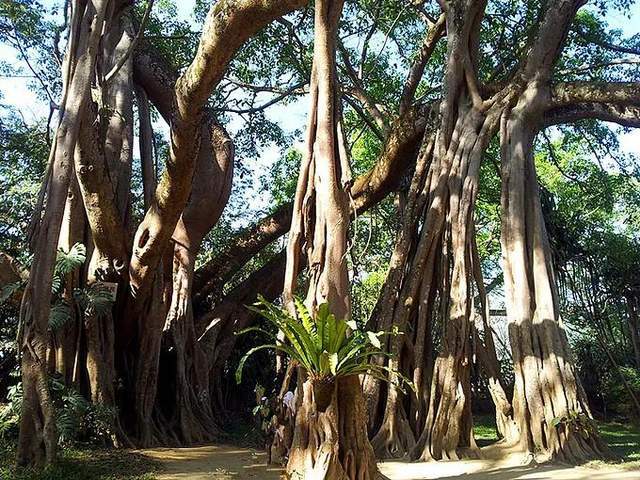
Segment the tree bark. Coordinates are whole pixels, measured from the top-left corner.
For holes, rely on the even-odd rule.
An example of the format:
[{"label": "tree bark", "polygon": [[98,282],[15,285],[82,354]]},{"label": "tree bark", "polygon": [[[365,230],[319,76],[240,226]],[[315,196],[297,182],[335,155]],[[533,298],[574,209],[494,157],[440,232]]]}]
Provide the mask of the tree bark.
[{"label": "tree bark", "polygon": [[[289,237],[283,297],[286,307],[295,315],[293,304],[297,276],[300,266],[300,256],[303,251],[309,267],[309,287],[305,303],[312,313],[320,304],[327,303],[335,317],[349,319],[351,312],[348,274],[346,262],[348,228],[350,215],[348,196],[351,180],[350,169],[340,122],[341,112],[337,87],[335,59],[337,31],[343,5],[342,0],[318,0],[315,5],[315,32],[313,69],[311,81],[311,105],[307,141],[307,151],[302,164],[295,197],[291,231]],[[375,459],[366,431],[366,414],[359,377],[352,376],[332,379],[324,388],[331,388],[329,407],[319,405],[314,397],[314,382],[322,382],[307,371],[309,376],[302,387],[302,402],[296,417],[293,439],[286,470],[288,479],[299,477],[338,480],[374,479],[377,475]]]},{"label": "tree bark", "polygon": [[68,92],[63,114],[58,127],[53,148],[52,165],[52,179],[47,194],[47,205],[37,233],[34,260],[20,310],[21,328],[19,342],[22,355],[22,376],[24,397],[17,456],[18,465],[37,465],[53,463],[56,455],[57,439],[53,406],[48,389],[46,367],[47,349],[49,342],[48,321],[50,308],[52,277],[65,202],[71,175],[71,167],[80,125],[79,118],[90,97],[90,88],[107,2],[98,1],[86,6],[79,4],[74,6],[74,28],[70,33],[71,50],[66,61],[74,66],[72,73],[67,79],[65,88]]},{"label": "tree bark", "polygon": [[[540,451],[539,459],[556,459],[572,463],[605,456],[606,448],[595,431],[589,427],[591,415],[583,390],[576,375],[574,362],[559,315],[557,293],[546,229],[544,224],[533,157],[533,144],[535,133],[531,127],[536,124],[535,105],[539,105],[541,90],[531,86],[502,124],[501,141],[503,167],[502,172],[502,244],[509,333],[515,368],[514,416],[519,428],[521,447],[532,455]],[[570,420],[556,424],[562,417]]]}]

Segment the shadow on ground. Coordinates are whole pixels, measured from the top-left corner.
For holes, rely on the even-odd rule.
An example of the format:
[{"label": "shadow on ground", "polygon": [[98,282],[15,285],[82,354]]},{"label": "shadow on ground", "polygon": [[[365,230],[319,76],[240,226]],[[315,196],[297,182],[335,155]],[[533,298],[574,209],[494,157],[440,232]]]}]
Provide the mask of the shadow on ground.
[{"label": "shadow on ground", "polygon": [[[381,472],[391,480],[425,480],[429,479],[450,480],[640,480],[640,471],[622,470],[613,465],[599,465],[596,469],[587,466],[577,467],[554,465],[522,465],[523,454],[492,446],[483,448],[484,459],[463,461],[410,463],[402,461],[388,461],[379,463]],[[275,480],[280,478],[281,469],[265,465],[266,454],[257,450],[231,446],[217,445],[175,449],[167,448],[144,450],[144,454],[160,462],[164,468],[163,472],[157,476],[158,480],[229,480],[246,479]]]}]

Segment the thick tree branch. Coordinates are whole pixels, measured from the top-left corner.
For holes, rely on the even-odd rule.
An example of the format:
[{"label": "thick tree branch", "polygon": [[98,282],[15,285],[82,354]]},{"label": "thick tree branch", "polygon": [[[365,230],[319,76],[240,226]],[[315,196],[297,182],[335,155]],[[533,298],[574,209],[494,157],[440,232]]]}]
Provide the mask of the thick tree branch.
[{"label": "thick tree branch", "polygon": [[136,34],[131,44],[123,56],[119,58],[115,65],[112,68],[104,77],[103,84],[107,84],[115,77],[118,72],[126,63],[142,37],[144,29],[149,17],[154,1],[155,0],[148,0],[147,5]]},{"label": "thick tree branch", "polygon": [[519,72],[526,81],[545,81],[550,77],[552,68],[555,64],[563,46],[571,24],[578,9],[584,4],[586,0],[560,0],[549,3],[541,25],[531,47],[525,55]]},{"label": "thick tree branch", "polygon": [[[128,259],[125,230],[117,204],[116,194],[100,139],[100,124],[98,120],[98,105],[91,102],[80,112],[82,116],[80,120],[81,124],[74,157],[75,171],[87,217],[91,230],[94,244],[103,263],[100,267],[102,274],[112,277],[113,273],[112,268],[120,275],[126,272],[126,266]],[[117,278],[110,278],[111,282]]]},{"label": "thick tree branch", "polygon": [[[149,291],[157,266],[189,197],[192,178],[201,142],[201,122],[205,105],[212,91],[223,76],[229,62],[244,43],[267,24],[283,15],[303,6],[306,2],[302,0],[243,0],[239,1],[223,0],[214,4],[209,11],[194,60],[177,82],[175,88],[175,110],[171,122],[171,140],[170,157],[156,190],[152,204],[139,227],[134,240],[134,249],[130,265],[131,290],[135,297],[144,298]],[[152,93],[146,90],[151,98]]]},{"label": "thick tree branch", "polygon": [[223,252],[208,262],[196,271],[194,279],[194,303],[197,304],[201,302],[218,287],[222,285],[241,269],[247,261],[273,241],[286,233],[289,229],[291,221],[292,205],[288,203],[278,208],[273,214],[263,219],[234,238]]},{"label": "thick tree branch", "polygon": [[550,107],[555,108],[569,105],[577,103],[610,103],[622,105],[640,105],[640,82],[611,82],[607,83],[587,82],[573,82],[571,83],[561,83],[554,86],[551,91]]},{"label": "thick tree branch", "polygon": [[199,46],[193,61],[179,80],[176,87],[178,95],[178,109],[181,115],[187,118],[206,103],[213,89],[221,79],[229,63],[235,54],[245,42],[272,21],[305,5],[307,0],[222,0],[214,4],[207,15]]},{"label": "thick tree branch", "polygon": [[174,89],[178,78],[177,74],[161,55],[156,52],[151,45],[143,40],[134,53],[134,79],[135,83],[143,88],[148,97],[165,121],[170,125],[175,103],[175,93]]},{"label": "thick tree branch", "polygon": [[577,103],[549,109],[545,113],[543,117],[543,122],[544,126],[548,126],[573,122],[584,119],[595,119],[619,124],[626,127],[640,128],[640,106],[626,106],[617,104],[597,103],[586,103]]},{"label": "thick tree branch", "polygon": [[427,63],[433,52],[438,42],[445,33],[445,27],[446,23],[444,14],[441,14],[436,23],[432,25],[424,39],[423,43],[405,81],[400,101],[399,112],[401,116],[409,107],[414,99],[415,93],[422,77]]},{"label": "thick tree branch", "polygon": [[619,83],[615,82],[604,83],[588,82],[557,83],[551,90],[548,106],[545,111],[543,121],[546,126],[563,123],[570,123],[581,119],[590,118],[613,122],[630,127],[640,127],[640,82]]}]

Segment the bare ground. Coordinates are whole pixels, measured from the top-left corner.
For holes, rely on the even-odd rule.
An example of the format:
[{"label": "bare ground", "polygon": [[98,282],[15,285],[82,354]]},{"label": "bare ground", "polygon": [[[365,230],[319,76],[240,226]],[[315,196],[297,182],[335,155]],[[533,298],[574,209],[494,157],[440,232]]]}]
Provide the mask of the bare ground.
[{"label": "bare ground", "polygon": [[[419,480],[428,479],[453,480],[640,480],[640,471],[623,469],[610,465],[604,465],[573,467],[558,465],[522,465],[522,454],[497,447],[487,447],[482,451],[485,459],[450,462],[410,463],[399,461],[380,462],[380,471],[391,480]],[[145,450],[141,452],[160,462],[165,470],[156,477],[160,480],[227,480],[248,479],[275,480],[280,478],[280,469],[265,465],[266,454],[254,449],[222,445],[185,448],[166,448]]]}]

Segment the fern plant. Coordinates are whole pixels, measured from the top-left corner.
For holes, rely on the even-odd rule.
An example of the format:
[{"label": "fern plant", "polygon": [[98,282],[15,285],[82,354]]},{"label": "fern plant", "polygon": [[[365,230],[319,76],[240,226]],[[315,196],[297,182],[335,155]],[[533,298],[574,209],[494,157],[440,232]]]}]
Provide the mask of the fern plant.
[{"label": "fern plant", "polygon": [[[56,422],[60,443],[67,444],[81,439],[104,444],[112,434],[116,413],[112,407],[92,403],[73,387],[65,385],[63,379],[53,374],[49,380],[49,387],[56,410]],[[58,249],[52,282],[52,301],[48,325],[52,332],[58,331],[73,318],[73,311],[77,306],[86,315],[100,317],[110,312],[113,302],[111,291],[100,283],[81,288],[74,289],[71,297],[64,295],[65,281],[68,275],[79,269],[86,260],[86,248],[80,243],[76,243],[68,250]],[[10,387],[7,397],[8,403],[0,408],[0,438],[17,434],[22,402],[22,385],[19,381]],[[0,292],[0,303],[5,301],[18,290],[24,287],[24,281],[5,286]]]},{"label": "fern plant", "polygon": [[312,315],[300,299],[295,299],[296,308],[298,319],[292,317],[287,311],[272,304],[260,295],[258,302],[248,308],[263,317],[285,336],[286,342],[278,342],[276,334],[261,327],[251,327],[238,332],[238,335],[250,332],[259,332],[270,338],[273,342],[252,348],[241,358],[236,373],[236,382],[241,383],[243,369],[248,358],[258,351],[268,349],[283,352],[292,360],[304,368],[312,380],[319,381],[353,375],[368,374],[384,381],[388,380],[388,373],[392,372],[399,381],[397,387],[402,388],[404,384],[413,388],[411,381],[386,367],[371,362],[371,357],[379,355],[388,356],[382,349],[381,338],[386,335],[399,334],[397,330],[390,332],[377,332],[359,330],[355,321],[336,318],[326,303],[319,306],[316,315]]},{"label": "fern plant", "polygon": [[[54,374],[49,379],[49,388],[56,412],[56,427],[59,434],[58,440],[61,445],[69,445],[81,440],[105,444],[112,434],[116,412],[114,408],[99,404],[93,404],[72,386],[67,386],[58,374]],[[0,438],[17,436],[22,406],[23,393],[21,381],[10,388],[7,397],[8,402],[0,411]]]},{"label": "fern plant", "polygon": [[68,252],[61,248],[58,249],[52,282],[52,293],[53,295],[49,318],[49,328],[53,331],[60,330],[72,317],[72,306],[62,297],[65,277],[69,274],[81,267],[86,259],[86,249],[82,243],[76,243],[70,248]]}]

